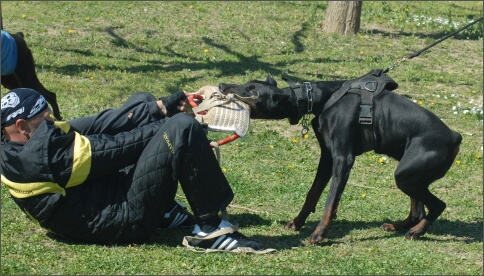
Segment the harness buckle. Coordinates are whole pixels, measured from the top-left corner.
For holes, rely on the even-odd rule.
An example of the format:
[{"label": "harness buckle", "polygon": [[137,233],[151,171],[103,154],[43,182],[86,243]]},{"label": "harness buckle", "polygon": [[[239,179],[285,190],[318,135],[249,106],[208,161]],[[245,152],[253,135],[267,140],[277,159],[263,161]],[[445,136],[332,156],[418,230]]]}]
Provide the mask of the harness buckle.
[{"label": "harness buckle", "polygon": [[365,83],[364,86],[365,89],[370,92],[375,92],[377,89],[378,83],[375,81],[369,81]]},{"label": "harness buckle", "polygon": [[372,123],[372,106],[370,105],[360,105],[360,110],[359,123],[363,125],[371,125]]}]

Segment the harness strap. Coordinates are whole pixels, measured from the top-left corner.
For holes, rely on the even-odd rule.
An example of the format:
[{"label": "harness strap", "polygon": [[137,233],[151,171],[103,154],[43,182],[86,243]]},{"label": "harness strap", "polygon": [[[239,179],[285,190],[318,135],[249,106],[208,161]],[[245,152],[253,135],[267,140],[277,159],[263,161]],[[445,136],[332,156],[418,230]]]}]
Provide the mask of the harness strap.
[{"label": "harness strap", "polygon": [[323,112],[325,111],[331,106],[335,103],[347,93],[353,81],[347,81],[343,83],[343,85],[335,92],[334,92],[330,98],[325,104],[323,108]]},{"label": "harness strap", "polygon": [[359,122],[361,126],[363,140],[362,143],[362,147],[364,151],[368,151],[375,148],[375,135],[373,127],[373,101],[374,91],[366,89],[358,89],[361,91],[361,95],[360,99],[361,99],[360,109]]},{"label": "harness strap", "polygon": [[370,81],[362,82],[356,82],[352,83],[349,90],[348,89],[348,93],[352,93],[359,94],[361,98],[360,110],[359,123],[363,125],[372,125],[372,118],[373,98],[375,93],[378,87],[378,83],[375,81]]}]

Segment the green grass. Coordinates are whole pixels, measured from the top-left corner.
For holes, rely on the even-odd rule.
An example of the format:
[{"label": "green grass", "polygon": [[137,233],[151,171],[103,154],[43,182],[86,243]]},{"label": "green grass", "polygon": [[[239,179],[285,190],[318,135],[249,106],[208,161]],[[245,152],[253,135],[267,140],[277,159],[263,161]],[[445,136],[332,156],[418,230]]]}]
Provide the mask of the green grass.
[{"label": "green grass", "polygon": [[[314,177],[319,156],[317,141],[311,133],[307,139],[300,137],[301,126],[290,126],[287,121],[252,121],[250,131],[246,137],[221,147],[221,165],[235,192],[235,198],[229,210],[230,220],[239,224],[244,234],[258,238],[279,251],[271,255],[195,254],[181,246],[181,240],[190,230],[160,232],[148,245],[110,246],[71,244],[49,238],[45,231],[27,219],[10,198],[2,184],[1,274],[390,274],[483,274],[482,154],[483,56],[482,22],[393,69],[389,75],[400,84],[397,91],[432,111],[464,138],[457,160],[446,176],[433,184],[430,189],[449,206],[420,241],[405,241],[404,232],[390,233],[378,228],[382,223],[405,218],[409,209],[409,199],[396,188],[392,177],[397,162],[371,152],[358,157],[341,201],[337,219],[333,221],[326,239],[319,245],[308,245],[308,237],[321,218],[326,192],[322,196],[320,203],[301,231],[285,231],[282,226],[297,215]],[[3,23],[6,31],[23,31],[35,57],[39,78],[47,88],[57,93],[64,119],[91,115],[104,109],[118,107],[135,91],[151,91],[159,98],[179,90],[194,91],[205,85],[216,85],[220,82],[239,83],[272,75],[283,88],[282,74],[289,74],[295,81],[345,79],[359,77],[372,69],[385,68],[409,54],[421,49],[473,19],[482,16],[482,3],[478,1],[451,1],[363,2],[361,31],[355,36],[328,35],[319,31],[328,2],[196,2],[86,2],[2,1]],[[214,140],[226,135],[218,133],[209,133]],[[181,190],[177,198],[185,201]]]}]

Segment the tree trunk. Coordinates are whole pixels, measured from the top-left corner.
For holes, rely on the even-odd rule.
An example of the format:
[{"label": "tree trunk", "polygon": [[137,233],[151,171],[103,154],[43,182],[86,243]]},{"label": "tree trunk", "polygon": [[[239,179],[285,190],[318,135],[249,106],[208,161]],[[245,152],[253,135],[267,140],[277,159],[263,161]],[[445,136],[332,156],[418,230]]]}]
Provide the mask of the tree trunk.
[{"label": "tree trunk", "polygon": [[362,1],[328,1],[328,5],[322,27],[322,31],[329,33],[336,33],[344,35],[352,35],[356,34],[359,30],[360,26],[360,21],[362,6]]}]

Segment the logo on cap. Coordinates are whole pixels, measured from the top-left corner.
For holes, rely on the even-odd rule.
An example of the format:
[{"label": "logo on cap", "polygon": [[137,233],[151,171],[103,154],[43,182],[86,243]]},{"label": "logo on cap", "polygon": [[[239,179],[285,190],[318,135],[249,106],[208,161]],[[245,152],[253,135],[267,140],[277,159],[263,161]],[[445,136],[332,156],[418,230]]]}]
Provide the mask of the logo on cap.
[{"label": "logo on cap", "polygon": [[10,92],[2,98],[1,103],[1,109],[8,108],[8,107],[13,108],[17,106],[20,102],[20,100],[16,93],[12,92]]},{"label": "logo on cap", "polygon": [[44,97],[41,94],[34,106],[31,110],[29,116],[28,114],[27,118],[30,118],[38,114],[38,112],[42,110],[45,106],[46,105],[46,101]]}]

